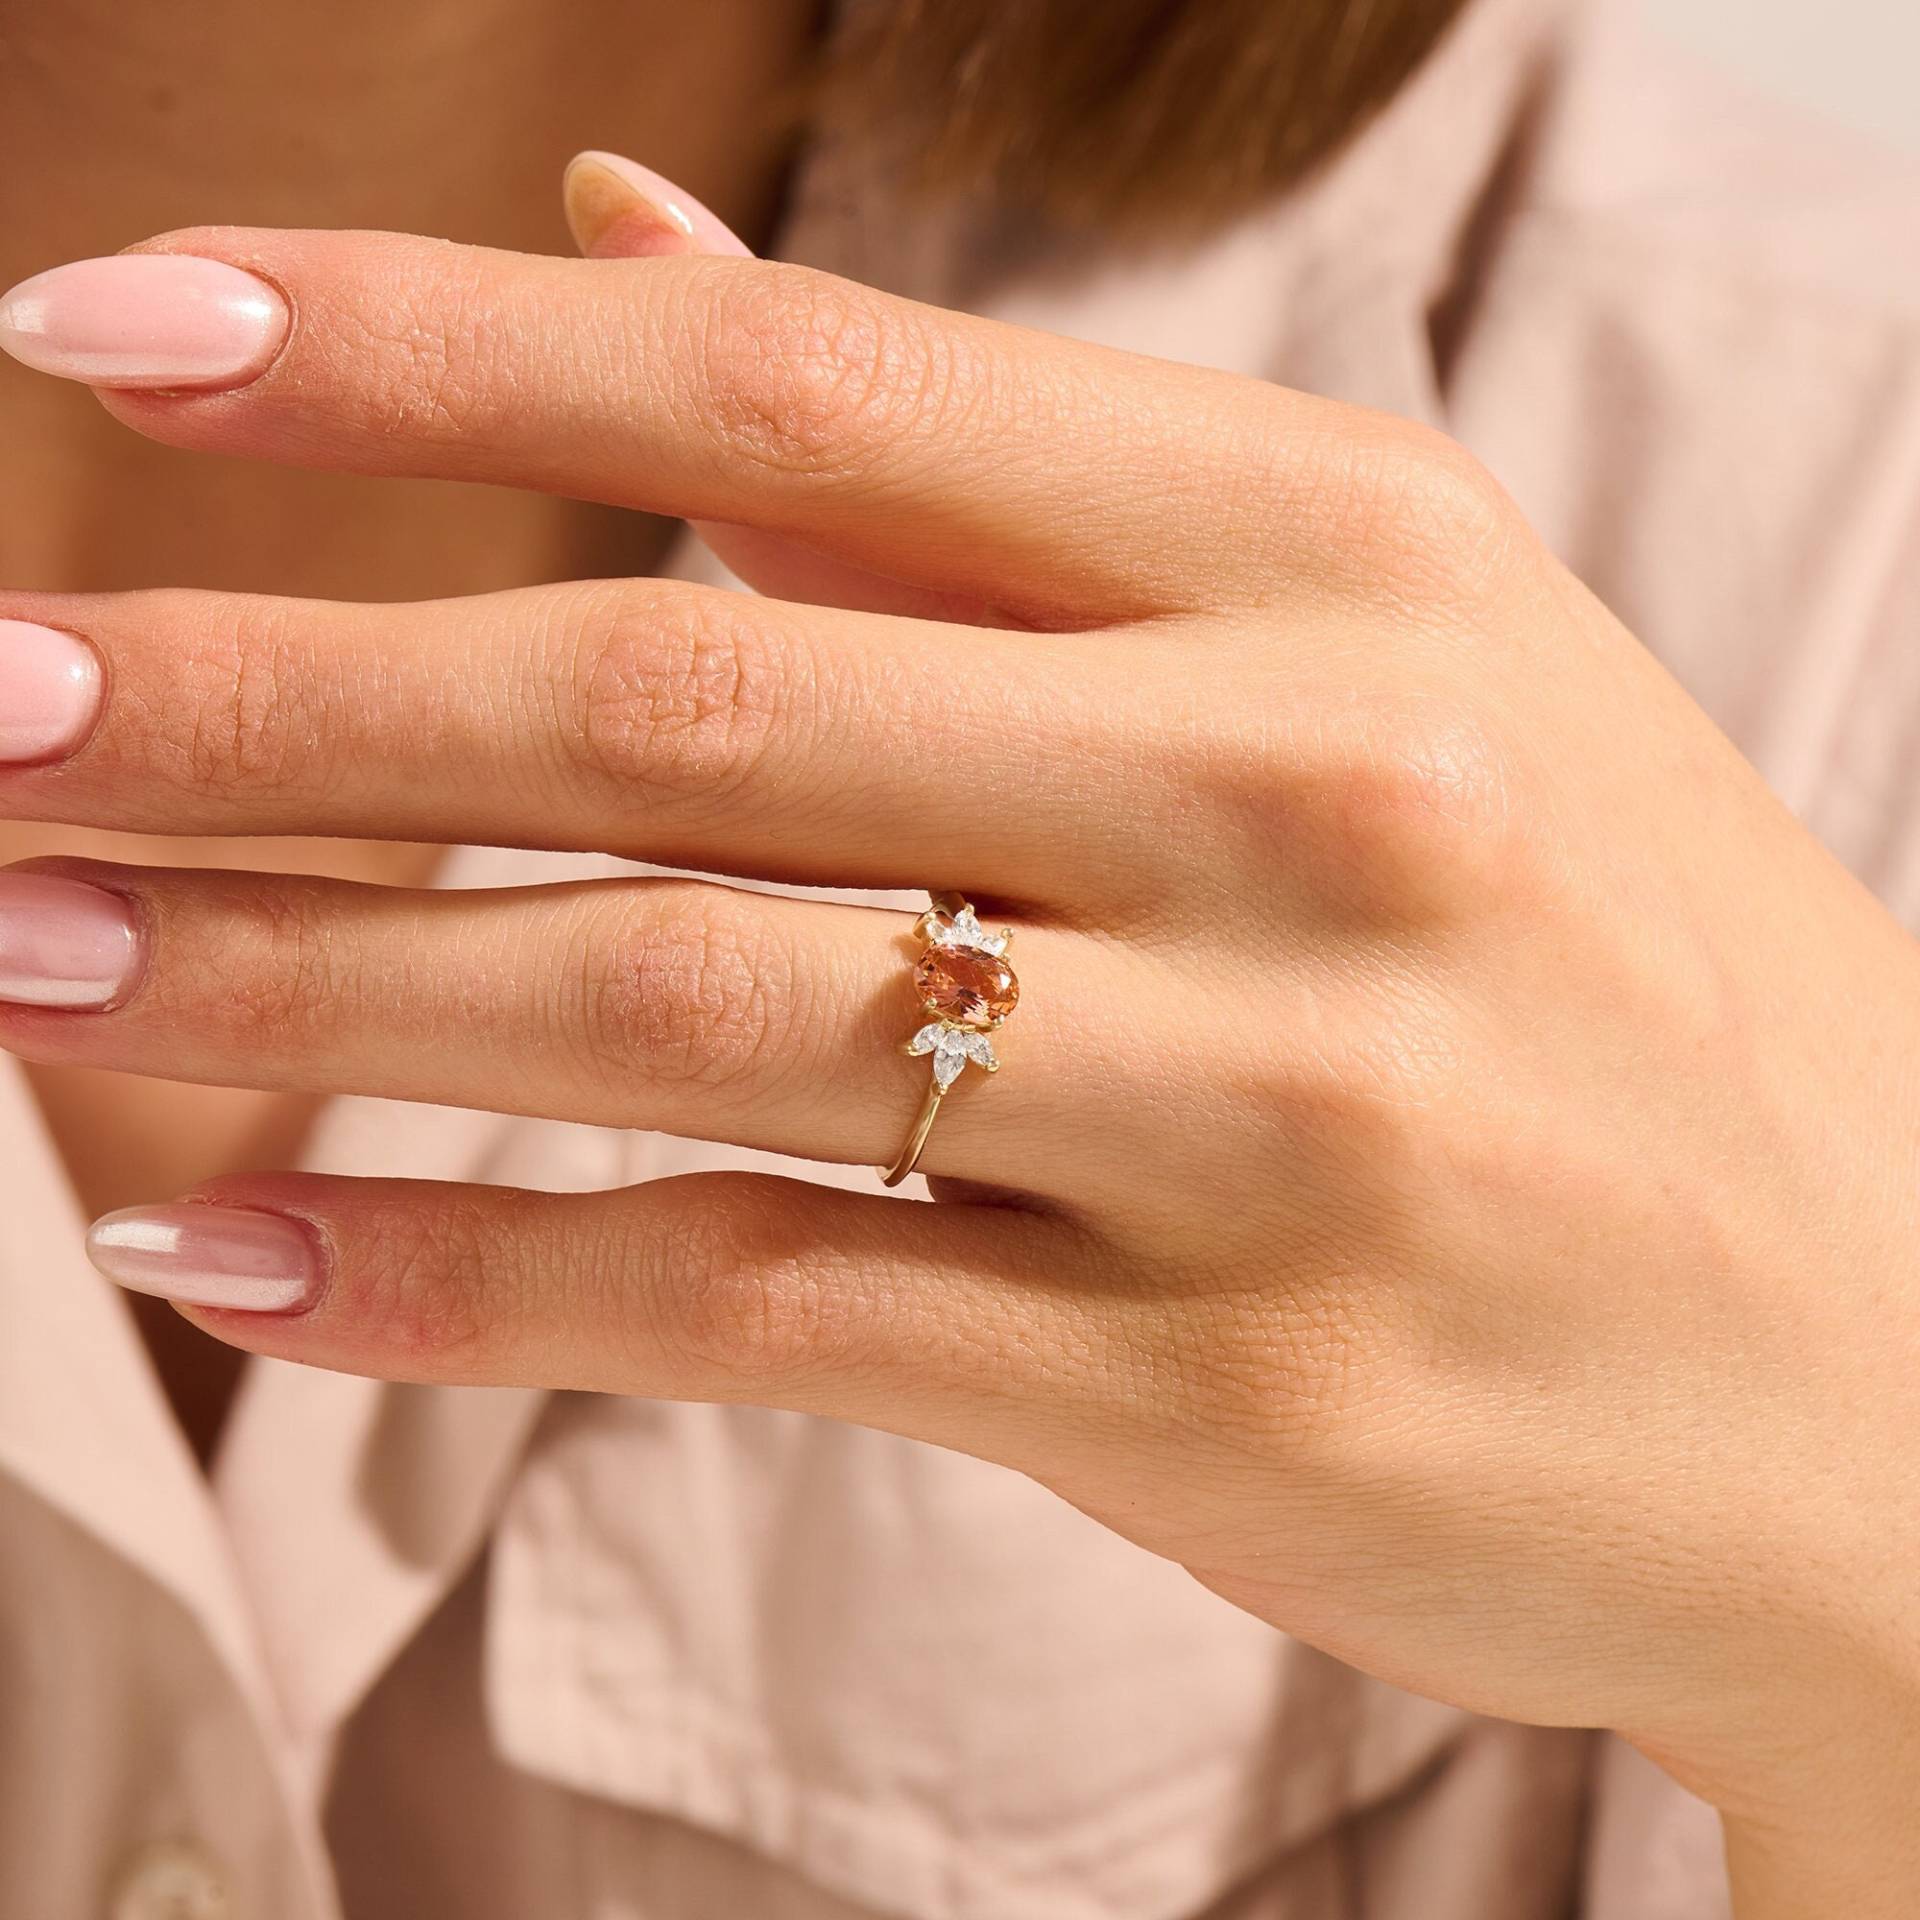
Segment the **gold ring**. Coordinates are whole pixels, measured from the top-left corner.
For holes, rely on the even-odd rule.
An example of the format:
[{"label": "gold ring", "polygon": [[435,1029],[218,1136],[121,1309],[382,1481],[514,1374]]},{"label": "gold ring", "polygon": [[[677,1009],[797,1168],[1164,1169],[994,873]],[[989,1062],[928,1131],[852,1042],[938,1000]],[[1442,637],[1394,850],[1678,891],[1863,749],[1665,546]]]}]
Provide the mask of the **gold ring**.
[{"label": "gold ring", "polygon": [[932,894],[932,906],[914,923],[914,935],[925,943],[912,977],[924,1011],[935,1016],[902,1045],[906,1055],[932,1055],[930,1084],[918,1117],[898,1159],[883,1173],[883,1185],[890,1188],[904,1180],[917,1163],[945,1095],[971,1060],[991,1074],[1000,1066],[990,1036],[1012,1012],[1019,998],[1018,981],[1005,956],[1013,936],[1010,928],[990,936],[980,924],[973,908],[960,894]]}]

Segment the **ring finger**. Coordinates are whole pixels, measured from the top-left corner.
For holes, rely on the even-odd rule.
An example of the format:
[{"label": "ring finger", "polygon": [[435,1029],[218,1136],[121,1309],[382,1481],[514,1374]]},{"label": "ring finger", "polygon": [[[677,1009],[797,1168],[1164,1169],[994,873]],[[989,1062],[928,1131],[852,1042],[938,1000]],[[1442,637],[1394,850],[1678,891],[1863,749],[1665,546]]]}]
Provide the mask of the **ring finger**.
[{"label": "ring finger", "polygon": [[[924,1015],[911,984],[911,921],[897,912],[760,894],[684,878],[620,878],[516,889],[416,892],[300,877],[50,862],[0,875],[0,1044],[32,1060],[100,1066],[215,1084],[373,1095],[668,1132],[825,1160],[884,1164],[898,1151],[926,1087],[929,1066],[900,1052]],[[922,1168],[1069,1199],[1113,1149],[1086,1138],[1089,1102],[1116,1109],[1097,1084],[1102,1010],[1138,996],[1117,953],[1054,928],[1031,927],[1015,943],[1030,998],[996,1042],[1010,1071],[946,1101]]]}]

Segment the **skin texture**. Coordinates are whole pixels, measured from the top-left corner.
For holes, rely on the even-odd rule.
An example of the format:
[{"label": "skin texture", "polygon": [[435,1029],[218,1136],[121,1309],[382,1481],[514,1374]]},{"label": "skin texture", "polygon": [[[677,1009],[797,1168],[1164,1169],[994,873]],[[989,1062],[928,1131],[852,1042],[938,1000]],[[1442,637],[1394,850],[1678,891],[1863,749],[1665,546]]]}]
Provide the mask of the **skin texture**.
[{"label": "skin texture", "polygon": [[[323,1277],[304,1311],[196,1316],[248,1350],[394,1378],[548,1385],[793,1406],[911,1434],[1015,1465],[1270,1621],[1393,1680],[1494,1714],[1619,1728],[1728,1813],[1744,1915],[1908,1910],[1920,1675],[1911,1592],[1920,959],[1910,938],[1796,823],[1664,671],[1546,555],[1485,472],[1438,435],[1328,402],[920,308],[798,269],[690,256],[563,263],[380,235],[218,229],[153,242],[264,274],[299,315],[275,366],[228,393],[105,396],[124,424],[172,446],[349,471],[481,478],[756,528],[901,595],[989,601],[1022,631],[616,580],[381,610],[191,592],[0,596],[0,614],[83,633],[110,666],[111,697],[81,752],[0,784],[17,817],[218,833],[355,832],[597,847],[747,875],[898,885],[958,877],[1015,928],[1024,994],[996,1079],[955,1093],[927,1151],[941,1207],[751,1175],[695,1176],[587,1197],[257,1174],[196,1196],[305,1222]],[[26,1057],[234,1084],[377,1093],[651,1127],[859,1162],[889,1158],[919,1096],[904,917],[667,879],[445,897],[295,877],[64,865],[136,902],[148,947],[139,986],[109,1012],[10,1008],[0,1035]]]}]

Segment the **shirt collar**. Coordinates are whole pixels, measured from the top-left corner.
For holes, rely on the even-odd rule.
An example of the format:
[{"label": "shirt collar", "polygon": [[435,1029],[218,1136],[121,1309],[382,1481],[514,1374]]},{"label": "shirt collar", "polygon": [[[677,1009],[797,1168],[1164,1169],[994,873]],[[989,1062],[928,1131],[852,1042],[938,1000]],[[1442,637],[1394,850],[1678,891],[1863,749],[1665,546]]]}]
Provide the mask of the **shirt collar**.
[{"label": "shirt collar", "polygon": [[[1475,222],[1495,188],[1503,160],[1526,135],[1531,110],[1562,62],[1573,29],[1594,0],[1471,0],[1408,81],[1341,149],[1297,187],[1230,226],[1185,234],[1170,228],[1153,249],[1119,248],[1102,236],[1050,228],[1007,195],[938,197],[894,186],[902,171],[889,153],[898,132],[887,120],[817,140],[798,170],[781,255],[937,304],[998,312],[1015,288],[1047,293],[1062,306],[1120,285],[1188,284],[1194,264],[1220,248],[1257,250],[1269,260],[1288,293],[1291,323],[1304,328],[1383,278],[1438,294],[1454,276]],[[1192,297],[1172,300],[1163,318],[1187,360],[1196,321],[1204,336],[1206,314]],[[847,0],[847,11],[888,0]]]}]

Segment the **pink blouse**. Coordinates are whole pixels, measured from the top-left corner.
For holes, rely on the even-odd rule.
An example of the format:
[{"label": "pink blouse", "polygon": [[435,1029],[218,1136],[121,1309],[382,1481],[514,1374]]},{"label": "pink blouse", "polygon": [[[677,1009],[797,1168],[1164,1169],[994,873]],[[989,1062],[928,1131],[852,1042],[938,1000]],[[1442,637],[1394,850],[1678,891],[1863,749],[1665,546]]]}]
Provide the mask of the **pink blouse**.
[{"label": "pink blouse", "polygon": [[[1612,1736],[1492,1722],[1397,1691],[1271,1631],[1017,1475],[900,1439],[787,1414],[516,1391],[401,1387],[254,1361],[210,1483],[176,1431],[122,1300],[81,1258],[81,1220],[23,1079],[8,1064],[0,1086],[0,1914],[15,1920],[859,1920],[1711,1920],[1727,1910],[1715,1817]],[[1370,403],[1441,424],[1489,461],[1548,539],[1673,669],[1829,846],[1920,928],[1920,176],[1681,69],[1611,20],[1558,0],[1481,0],[1387,113],[1312,185],[1229,230],[1124,258],[979,208],[901,209],[876,154],[825,145],[806,166],[784,253],[924,297]],[[772,1157],[636,1134],[343,1098],[328,1108],[308,1159],[316,1167],[581,1189]],[[513,884],[611,864],[477,850],[454,857],[446,885]]]}]

